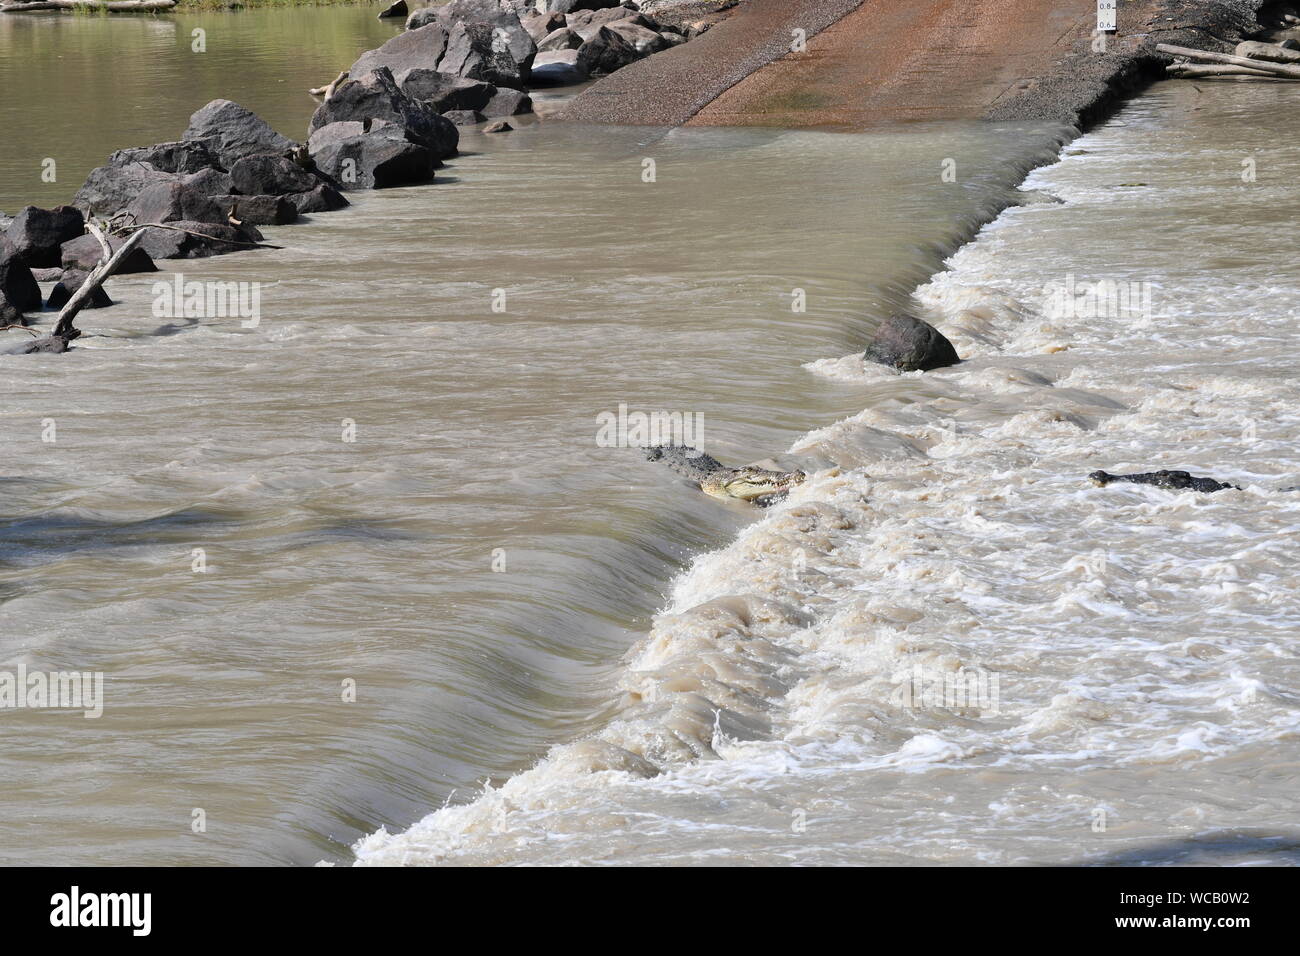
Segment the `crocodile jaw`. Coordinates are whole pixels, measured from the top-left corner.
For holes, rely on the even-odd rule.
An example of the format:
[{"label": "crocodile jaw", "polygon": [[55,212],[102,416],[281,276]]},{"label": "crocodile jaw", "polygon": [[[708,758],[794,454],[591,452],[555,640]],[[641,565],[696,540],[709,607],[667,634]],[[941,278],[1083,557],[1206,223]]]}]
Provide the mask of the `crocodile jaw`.
[{"label": "crocodile jaw", "polygon": [[701,487],[705,493],[718,498],[731,498],[749,501],[765,496],[787,491],[805,480],[807,475],[801,471],[785,473],[767,472],[756,470],[747,472],[742,471],[702,482]]}]

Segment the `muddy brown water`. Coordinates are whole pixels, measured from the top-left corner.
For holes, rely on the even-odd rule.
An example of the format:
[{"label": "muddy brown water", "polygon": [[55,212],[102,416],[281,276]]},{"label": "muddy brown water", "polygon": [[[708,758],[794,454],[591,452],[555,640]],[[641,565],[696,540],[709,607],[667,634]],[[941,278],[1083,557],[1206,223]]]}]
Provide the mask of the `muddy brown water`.
[{"label": "muddy brown water", "polygon": [[[465,803],[485,780],[502,782],[566,740],[601,729],[612,714],[625,653],[645,634],[686,562],[757,519],[755,510],[722,505],[598,437],[602,414],[657,411],[697,416],[706,449],[729,462],[781,456],[801,433],[858,411],[874,387],[826,381],[802,365],[859,348],[875,321],[936,266],[964,226],[1003,202],[1033,156],[1047,157],[1057,131],[942,124],[856,137],[736,130],[591,129],[541,123],[495,138],[467,131],[462,154],[428,187],[359,195],[351,209],[266,233],[282,249],[162,265],[163,274],[112,279],[113,308],[83,313],[81,347],[64,357],[5,358],[0,668],[104,673],[103,717],[56,710],[1,710],[0,858],[27,863],[300,863],[352,860],[352,843],[382,827],[397,832],[444,802]],[[303,92],[394,31],[365,7],[146,18],[3,18],[4,80],[4,128],[0,208],[67,200],[84,173],[116,148],[177,138],[192,110],[219,95],[253,108],[288,136],[301,136],[314,102]],[[239,316],[159,317],[153,308],[178,273],[183,281],[256,283],[261,321],[247,328]],[[961,182],[942,181],[944,159],[961,160]],[[206,28],[207,54],[188,52],[195,27]],[[45,157],[57,158],[58,182],[39,182]]]}]

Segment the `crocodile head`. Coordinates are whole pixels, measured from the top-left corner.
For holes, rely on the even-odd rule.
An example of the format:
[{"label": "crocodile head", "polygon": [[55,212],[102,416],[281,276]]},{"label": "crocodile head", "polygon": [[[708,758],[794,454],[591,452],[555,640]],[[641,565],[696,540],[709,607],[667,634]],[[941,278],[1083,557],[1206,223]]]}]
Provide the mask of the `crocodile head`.
[{"label": "crocodile head", "polygon": [[700,484],[705,493],[718,498],[736,498],[749,501],[775,494],[783,494],[806,479],[806,473],[800,470],[784,472],[752,467],[742,467],[731,469],[721,469],[707,476]]}]

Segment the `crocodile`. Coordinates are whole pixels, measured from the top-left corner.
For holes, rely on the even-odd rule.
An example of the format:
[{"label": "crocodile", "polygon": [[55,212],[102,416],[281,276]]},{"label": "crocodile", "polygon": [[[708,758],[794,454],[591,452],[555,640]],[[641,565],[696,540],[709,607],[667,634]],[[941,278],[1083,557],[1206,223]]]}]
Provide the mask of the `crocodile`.
[{"label": "crocodile", "polygon": [[703,451],[684,445],[658,445],[643,448],[648,460],[661,462],[678,474],[697,483],[704,493],[716,498],[745,500],[764,508],[784,498],[791,488],[806,480],[807,474],[800,470],[785,472],[750,466],[729,468]]},{"label": "crocodile", "polygon": [[1147,484],[1171,490],[1191,490],[1199,492],[1210,493],[1228,489],[1242,490],[1239,486],[1217,481],[1211,478],[1193,476],[1185,471],[1162,470],[1157,472],[1123,475],[1114,475],[1100,470],[1092,473],[1087,477],[1096,485],[1103,487],[1113,482],[1126,482],[1140,484]]}]

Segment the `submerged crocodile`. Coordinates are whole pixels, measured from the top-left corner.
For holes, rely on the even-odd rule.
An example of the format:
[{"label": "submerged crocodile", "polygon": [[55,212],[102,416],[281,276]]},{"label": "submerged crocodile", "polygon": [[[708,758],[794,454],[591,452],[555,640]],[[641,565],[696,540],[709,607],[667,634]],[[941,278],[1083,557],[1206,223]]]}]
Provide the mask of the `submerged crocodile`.
[{"label": "submerged crocodile", "polygon": [[1162,470],[1157,472],[1123,475],[1114,475],[1100,470],[1092,473],[1088,476],[1095,485],[1102,486],[1115,482],[1125,482],[1152,485],[1171,490],[1190,490],[1207,493],[1211,493],[1228,489],[1243,490],[1238,486],[1222,482],[1206,477],[1196,477],[1185,471],[1176,471]]},{"label": "submerged crocodile", "polygon": [[800,470],[785,472],[749,466],[730,469],[711,456],[697,449],[682,445],[658,445],[643,448],[648,460],[661,462],[677,473],[697,483],[704,493],[717,498],[735,498],[751,502],[764,507],[780,500],[794,487],[806,479],[806,473]]}]

